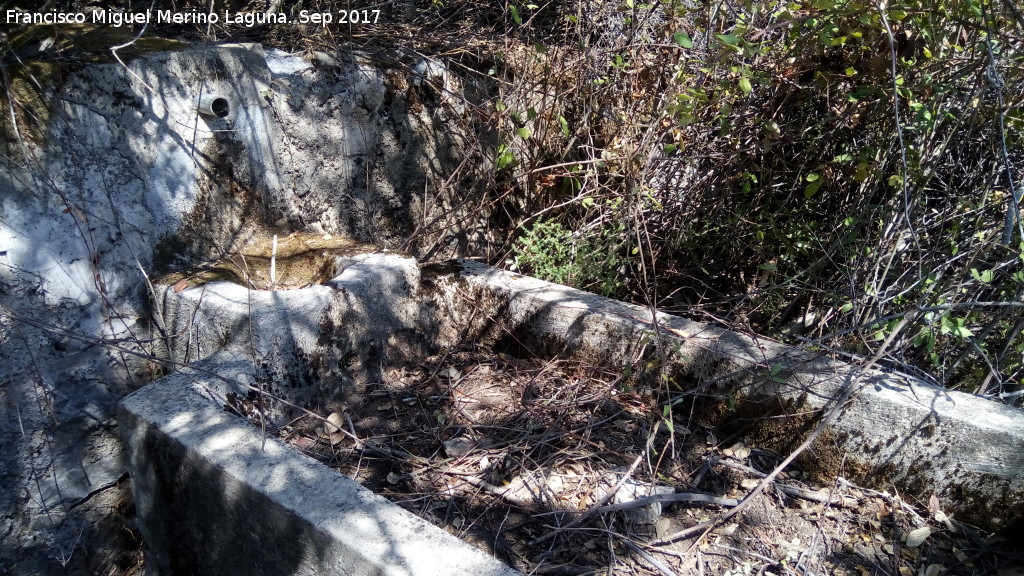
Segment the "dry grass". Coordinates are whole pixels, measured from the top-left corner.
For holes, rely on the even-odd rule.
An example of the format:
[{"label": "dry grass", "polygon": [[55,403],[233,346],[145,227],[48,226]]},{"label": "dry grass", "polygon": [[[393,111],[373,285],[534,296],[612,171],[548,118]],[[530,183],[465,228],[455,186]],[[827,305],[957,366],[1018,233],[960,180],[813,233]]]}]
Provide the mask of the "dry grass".
[{"label": "dry grass", "polygon": [[[333,444],[318,421],[299,420],[281,432],[292,444],[429,521],[502,558],[526,574],[938,574],[985,574],[1006,561],[1005,550],[961,524],[946,525],[937,514],[914,507],[895,496],[859,488],[837,478],[829,485],[815,485],[798,469],[788,469],[768,492],[726,526],[713,521],[780,461],[782,457],[676,415],[671,431],[657,410],[656,394],[617,373],[570,361],[527,359],[481,350],[458,350],[413,365],[387,369],[381,382],[351,400],[338,414],[348,434],[335,434]],[[906,546],[908,533],[929,526],[933,533],[919,546]],[[648,496],[656,485],[662,494],[637,502],[633,498]]]}]

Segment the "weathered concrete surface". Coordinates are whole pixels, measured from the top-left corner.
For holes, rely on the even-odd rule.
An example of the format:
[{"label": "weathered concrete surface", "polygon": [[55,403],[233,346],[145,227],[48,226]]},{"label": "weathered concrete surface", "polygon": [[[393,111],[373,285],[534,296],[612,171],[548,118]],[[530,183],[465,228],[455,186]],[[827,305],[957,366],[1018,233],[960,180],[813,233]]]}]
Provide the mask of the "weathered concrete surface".
[{"label": "weathered concrete surface", "polygon": [[[218,45],[171,53],[151,53],[128,62],[86,66],[39,78],[43,92],[36,103],[17,109],[21,124],[17,135],[7,127],[0,157],[0,445],[0,574],[122,574],[127,567],[107,558],[101,543],[130,533],[130,516],[108,522],[111,508],[97,503],[102,491],[125,491],[117,482],[126,469],[113,415],[118,399],[161,374],[163,367],[133,354],[163,356],[165,340],[152,319],[145,275],[193,265],[197,257],[219,257],[256,232],[305,230],[343,235],[389,248],[463,198],[422,196],[428,183],[444,181],[465,158],[459,128],[444,121],[456,112],[430,100],[425,88],[412,87],[402,66],[383,67],[351,53],[310,60],[252,45]],[[194,107],[201,93],[228,97],[232,111],[227,118],[201,118]],[[453,225],[420,237],[427,244],[457,228]],[[129,542],[125,548],[127,562],[139,542]]]},{"label": "weathered concrete surface", "polygon": [[514,576],[519,573],[276,440],[263,437],[259,430],[206,397],[209,387],[222,385],[218,374],[230,380],[255,379],[251,360],[244,349],[226,348],[193,367],[164,378],[125,398],[117,415],[123,436],[131,448],[129,458],[142,533],[150,551],[146,561],[163,576],[186,574],[236,574],[276,576],[285,574],[422,576],[439,575]]},{"label": "weathered concrete surface", "polygon": [[[859,391],[801,460],[802,467],[823,477],[837,474],[879,489],[897,488],[901,497],[926,503],[934,493],[945,510],[961,520],[995,530],[1024,517],[1024,412],[965,393],[944,390],[901,375],[868,370],[799,351],[767,339],[758,339],[661,313],[657,318],[668,364],[667,375],[686,403],[686,390],[721,399],[689,404],[702,420],[728,430],[730,419],[760,419],[762,423],[735,431],[750,442],[784,454],[798,445],[817,422],[816,413],[831,408],[850,386]],[[437,337],[442,345],[469,339],[523,347],[535,354],[564,354],[621,367],[660,359],[654,350],[657,339],[650,310],[460,259],[424,270],[424,288],[432,291],[431,307],[440,327]],[[725,397],[731,394],[734,409],[728,409]]]},{"label": "weathered concrete surface", "polygon": [[[163,300],[159,310],[166,333],[174,335],[169,346],[170,358],[178,365],[188,365],[230,346],[244,350],[250,361],[258,364],[263,390],[300,406],[322,406],[336,400],[348,390],[373,380],[383,363],[422,353],[423,342],[419,323],[419,303],[415,296],[419,283],[419,268],[413,257],[380,252],[350,255],[336,259],[336,276],[329,283],[296,290],[274,291],[250,290],[238,284],[217,282],[176,292],[171,286],[157,286]],[[296,414],[287,406],[271,402],[259,416],[275,423],[293,418]]]}]

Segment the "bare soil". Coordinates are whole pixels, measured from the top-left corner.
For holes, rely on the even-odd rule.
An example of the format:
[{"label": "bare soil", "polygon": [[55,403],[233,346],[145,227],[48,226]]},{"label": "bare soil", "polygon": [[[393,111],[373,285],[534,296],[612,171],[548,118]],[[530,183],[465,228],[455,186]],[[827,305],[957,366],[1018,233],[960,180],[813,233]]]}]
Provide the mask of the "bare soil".
[{"label": "bare soil", "polygon": [[381,380],[334,412],[333,419],[343,430],[329,430],[313,418],[299,419],[281,432],[295,446],[429,521],[491,553],[526,574],[679,574],[792,574],[877,575],[1002,574],[1014,560],[1014,546],[1000,536],[984,535],[943,515],[940,502],[904,503],[898,495],[858,488],[837,477],[824,484],[811,482],[806,472],[791,466],[729,521],[718,522],[724,512],[738,503],[785,458],[718,429],[703,427],[678,403],[672,413],[663,409],[668,393],[637,384],[628,374],[562,360],[526,359],[489,351],[458,350],[408,366],[386,369]]}]

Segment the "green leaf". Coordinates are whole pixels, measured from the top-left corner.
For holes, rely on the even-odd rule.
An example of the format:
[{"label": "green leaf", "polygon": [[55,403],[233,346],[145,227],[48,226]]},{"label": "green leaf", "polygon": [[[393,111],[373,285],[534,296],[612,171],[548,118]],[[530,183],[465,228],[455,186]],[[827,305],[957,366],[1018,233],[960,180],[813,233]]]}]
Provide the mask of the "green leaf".
[{"label": "green leaf", "polygon": [[741,40],[738,36],[730,34],[719,34],[715,36],[719,39],[719,40],[728,45],[733,46],[737,45]]},{"label": "green leaf", "polygon": [[860,162],[857,166],[853,179],[857,182],[861,183],[867,180],[870,174],[869,171],[869,165],[864,162]]},{"label": "green leaf", "polygon": [[530,138],[531,134],[530,130],[524,127],[516,130],[516,134],[521,137],[521,138],[526,139]]},{"label": "green leaf", "polygon": [[963,339],[973,336],[973,333],[965,326],[966,322],[964,318],[951,318],[947,316],[943,316],[940,323],[940,332],[944,334],[953,334]]},{"label": "green leaf", "polygon": [[595,202],[593,198],[591,197],[586,197],[581,200],[581,202],[582,206],[586,208],[590,208],[594,206]]},{"label": "green leaf", "polygon": [[824,179],[816,178],[808,184],[805,188],[804,193],[805,199],[809,199],[813,197],[824,182]]},{"label": "green leaf", "polygon": [[683,48],[690,49],[694,46],[691,38],[684,32],[678,31],[673,34],[673,39],[677,45]]},{"label": "green leaf", "polygon": [[752,88],[751,83],[748,77],[745,76],[740,78],[739,82],[739,86],[744,95],[747,96],[752,92]]},{"label": "green leaf", "polygon": [[834,163],[841,163],[850,162],[854,160],[854,155],[847,153],[835,157],[833,160]]},{"label": "green leaf", "polygon": [[499,171],[508,166],[514,164],[516,160],[514,155],[510,149],[505,145],[499,145],[497,151],[497,156],[495,160],[495,170]]},{"label": "green leaf", "polygon": [[985,283],[990,283],[994,278],[994,270],[986,270],[983,272],[979,272],[977,268],[972,268],[971,271],[972,277],[976,280]]},{"label": "green leaf", "polygon": [[563,117],[559,115],[558,120],[562,132],[565,137],[569,138],[571,134],[568,124],[567,120]]},{"label": "green leaf", "polygon": [[512,18],[517,25],[522,25],[522,19],[517,8],[513,5],[509,5],[509,11]]},{"label": "green leaf", "polygon": [[809,173],[805,178],[807,182],[813,182],[811,183],[818,181],[820,178],[820,174],[816,173]]}]

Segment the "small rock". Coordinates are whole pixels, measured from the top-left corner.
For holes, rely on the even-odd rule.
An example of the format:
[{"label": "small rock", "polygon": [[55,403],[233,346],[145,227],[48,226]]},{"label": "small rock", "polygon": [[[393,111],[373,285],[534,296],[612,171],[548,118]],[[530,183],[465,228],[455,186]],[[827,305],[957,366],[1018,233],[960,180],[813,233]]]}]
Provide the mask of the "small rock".
[{"label": "small rock", "polygon": [[458,458],[468,454],[475,447],[476,442],[472,440],[464,438],[455,438],[443,442],[446,453],[449,457]]},{"label": "small rock", "polygon": [[[616,493],[612,503],[617,504],[625,504],[647,496],[667,494],[671,494],[675,492],[674,488],[670,486],[655,485],[629,478]],[[655,524],[661,516],[662,510],[662,502],[655,502],[642,506],[628,509],[623,511],[624,516],[635,523],[648,524]],[[594,498],[598,499],[603,498],[606,493],[620,481],[622,475],[618,473],[611,473],[605,475],[601,483],[595,491]]]}]

